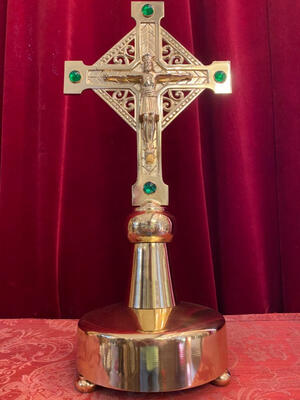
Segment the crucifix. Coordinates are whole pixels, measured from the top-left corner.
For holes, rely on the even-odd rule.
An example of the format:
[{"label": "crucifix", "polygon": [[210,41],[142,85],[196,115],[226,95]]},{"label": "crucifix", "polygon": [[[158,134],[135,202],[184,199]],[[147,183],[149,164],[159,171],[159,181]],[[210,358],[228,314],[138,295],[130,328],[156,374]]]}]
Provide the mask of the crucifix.
[{"label": "crucifix", "polygon": [[158,95],[156,91],[156,87],[157,83],[167,83],[184,81],[188,81],[192,79],[192,74],[169,74],[171,73],[159,74],[154,72],[153,63],[153,56],[150,54],[144,54],[142,57],[142,65],[143,71],[140,75],[130,74],[121,76],[115,75],[109,76],[107,75],[103,78],[107,81],[128,83],[131,82],[140,84],[140,106],[139,110],[140,132],[142,136],[141,140],[143,141],[146,152],[145,161],[146,165],[155,163],[154,134],[156,130],[156,125],[159,120],[160,113],[158,103]]},{"label": "crucifix", "polygon": [[230,375],[227,369],[227,352],[225,320],[219,313],[206,307],[185,303],[175,304],[170,275],[166,244],[172,240],[172,223],[163,206],[168,205],[168,186],[163,182],[161,155],[161,136],[164,129],[207,87],[217,93],[231,93],[230,61],[215,61],[209,65],[204,65],[164,29],[160,24],[164,14],[164,3],[160,1],[151,2],[133,1],[131,5],[131,14],[137,25],[93,65],[86,65],[81,61],[65,61],[64,94],[78,94],[87,89],[91,89],[119,114],[137,134],[137,181],[132,187],[132,205],[136,207],[128,222],[128,238],[134,245],[131,285],[128,303],[114,305],[90,312],[81,318],[78,327],[78,341],[77,364],[79,376],[76,382],[77,389],[83,392],[93,391],[97,385],[123,390],[142,392],[153,392],[177,390],[196,386],[210,381],[217,385],[226,385],[229,381]]}]

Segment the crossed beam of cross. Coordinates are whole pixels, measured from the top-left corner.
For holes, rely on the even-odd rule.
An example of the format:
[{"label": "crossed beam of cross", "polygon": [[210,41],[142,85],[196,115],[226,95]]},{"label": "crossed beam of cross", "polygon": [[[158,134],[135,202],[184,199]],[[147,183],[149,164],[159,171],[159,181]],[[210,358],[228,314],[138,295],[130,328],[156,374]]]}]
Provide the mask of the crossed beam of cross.
[{"label": "crossed beam of cross", "polygon": [[125,36],[93,65],[86,65],[81,61],[65,61],[64,94],[78,94],[87,89],[91,89],[116,111],[137,133],[137,181],[132,187],[132,203],[135,207],[147,201],[156,200],[162,205],[168,205],[168,186],[163,182],[162,173],[161,150],[161,133],[206,87],[217,93],[231,93],[230,61],[215,61],[208,66],[204,65],[197,59],[161,26],[160,22],[164,15],[164,3],[157,1],[149,3],[134,0],[131,4],[131,14],[136,22],[136,27]]}]

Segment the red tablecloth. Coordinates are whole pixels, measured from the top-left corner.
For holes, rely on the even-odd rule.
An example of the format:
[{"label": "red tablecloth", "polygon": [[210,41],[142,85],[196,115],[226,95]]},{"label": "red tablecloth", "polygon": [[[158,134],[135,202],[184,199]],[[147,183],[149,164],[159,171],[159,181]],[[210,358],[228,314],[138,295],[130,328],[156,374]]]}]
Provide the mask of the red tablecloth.
[{"label": "red tablecloth", "polygon": [[99,399],[103,400],[120,399],[173,399],[190,400],[194,399],[217,400],[258,400],[273,399],[284,400],[289,399],[300,400],[300,314],[269,314],[261,315],[227,316],[227,321],[229,352],[229,365],[232,375],[232,381],[228,387],[215,387],[209,384],[191,390],[161,394],[138,394],[114,391],[101,388],[97,392],[90,394],[80,394],[74,389],[75,367],[75,337],[77,320],[8,319],[0,321],[0,399],[11,400],[50,400]]}]

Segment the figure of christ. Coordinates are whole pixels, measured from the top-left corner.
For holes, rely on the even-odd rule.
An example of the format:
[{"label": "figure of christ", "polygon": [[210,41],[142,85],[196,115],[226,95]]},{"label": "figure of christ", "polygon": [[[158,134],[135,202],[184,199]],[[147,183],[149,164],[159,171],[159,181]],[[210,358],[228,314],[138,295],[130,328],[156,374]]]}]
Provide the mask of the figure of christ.
[{"label": "figure of christ", "polygon": [[143,64],[143,73],[136,75],[132,74],[124,75],[104,75],[104,79],[112,82],[127,83],[129,82],[141,84],[141,101],[139,119],[142,125],[142,131],[144,140],[147,148],[146,152],[153,156],[147,157],[146,162],[153,163],[155,158],[154,155],[153,143],[156,126],[156,124],[159,119],[158,95],[156,89],[157,83],[161,83],[178,82],[187,80],[188,81],[192,79],[192,74],[160,74],[154,72],[153,61],[153,57],[149,54],[147,54],[142,57]]}]

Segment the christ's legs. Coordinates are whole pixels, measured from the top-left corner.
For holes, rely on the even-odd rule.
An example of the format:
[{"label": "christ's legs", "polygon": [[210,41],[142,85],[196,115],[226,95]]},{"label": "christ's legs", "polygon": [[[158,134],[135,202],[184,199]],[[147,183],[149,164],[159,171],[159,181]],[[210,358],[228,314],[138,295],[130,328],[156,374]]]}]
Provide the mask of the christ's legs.
[{"label": "christ's legs", "polygon": [[156,124],[158,120],[158,115],[152,112],[144,113],[140,116],[141,125],[142,129],[142,135],[145,145],[145,159],[147,164],[152,164],[155,162],[156,156],[156,152],[155,147],[156,149],[155,138]]},{"label": "christ's legs", "polygon": [[142,128],[144,140],[146,144],[148,149],[150,149],[153,144],[154,136],[156,127],[157,117],[154,113],[145,113],[140,116],[140,119],[142,123]]},{"label": "christ's legs", "polygon": [[148,143],[153,143],[155,130],[155,118],[154,113],[150,113],[149,115],[149,119],[150,121],[148,126],[147,139]]}]

